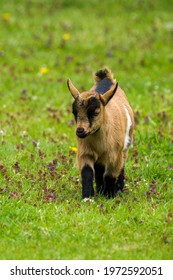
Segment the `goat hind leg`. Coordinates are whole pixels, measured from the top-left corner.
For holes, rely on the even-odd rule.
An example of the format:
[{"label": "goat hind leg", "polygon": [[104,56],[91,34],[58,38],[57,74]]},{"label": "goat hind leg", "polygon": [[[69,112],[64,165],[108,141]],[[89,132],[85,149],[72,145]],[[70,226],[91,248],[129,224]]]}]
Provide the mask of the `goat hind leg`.
[{"label": "goat hind leg", "polygon": [[119,175],[115,184],[115,192],[117,193],[119,191],[123,191],[124,185],[124,166],[121,170],[120,174]]}]

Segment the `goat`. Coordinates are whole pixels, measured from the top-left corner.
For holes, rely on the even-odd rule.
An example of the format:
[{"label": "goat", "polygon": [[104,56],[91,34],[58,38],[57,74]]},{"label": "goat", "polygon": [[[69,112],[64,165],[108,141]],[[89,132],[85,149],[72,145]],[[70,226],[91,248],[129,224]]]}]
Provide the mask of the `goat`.
[{"label": "goat", "polygon": [[115,196],[118,191],[122,191],[124,187],[124,166],[127,155],[127,151],[133,140],[134,120],[134,116],[125,94],[116,81],[114,80],[112,72],[107,68],[97,71],[94,77],[95,84],[89,91],[79,92],[72,83],[70,79],[67,82],[68,87],[74,99],[75,99],[72,106],[72,112],[74,115],[76,123],[76,132],[78,144],[77,160],[79,169],[81,173],[82,185],[82,199],[93,197],[94,195],[93,181],[95,176],[96,188],[97,192],[110,198]]}]

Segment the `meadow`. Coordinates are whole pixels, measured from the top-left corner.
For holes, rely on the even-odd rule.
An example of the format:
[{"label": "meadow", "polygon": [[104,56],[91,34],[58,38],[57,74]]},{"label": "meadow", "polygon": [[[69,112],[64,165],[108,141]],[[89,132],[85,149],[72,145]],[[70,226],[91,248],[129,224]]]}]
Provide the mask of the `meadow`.
[{"label": "meadow", "polygon": [[[0,7],[0,259],[75,259],[173,259],[173,80],[173,7],[170,0],[99,1],[65,0],[20,0],[10,1],[0,0]],[[69,77],[80,90],[89,89],[93,84],[92,73],[107,65],[113,71],[120,86],[126,93],[135,114],[136,125],[134,142],[129,152],[129,158],[126,164],[126,190],[112,199],[96,195],[93,202],[84,202],[81,198],[81,184],[76,162],[76,148],[75,125],[71,110],[72,98],[67,88],[66,82]]]}]

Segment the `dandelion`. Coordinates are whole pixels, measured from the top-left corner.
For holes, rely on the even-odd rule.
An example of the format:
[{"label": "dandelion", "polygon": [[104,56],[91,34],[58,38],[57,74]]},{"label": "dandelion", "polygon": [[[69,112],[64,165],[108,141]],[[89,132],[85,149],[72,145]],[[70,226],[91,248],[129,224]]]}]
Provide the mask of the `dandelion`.
[{"label": "dandelion", "polygon": [[75,147],[71,147],[71,151],[75,152],[76,154],[78,149]]},{"label": "dandelion", "polygon": [[39,75],[44,75],[48,73],[49,71],[49,70],[46,66],[42,66],[39,71]]},{"label": "dandelion", "polygon": [[63,34],[63,37],[62,37],[64,41],[68,41],[70,38],[70,34],[68,33]]},{"label": "dandelion", "polygon": [[6,12],[7,13],[3,13],[2,15],[2,19],[5,21],[9,21],[10,17],[10,14]]}]

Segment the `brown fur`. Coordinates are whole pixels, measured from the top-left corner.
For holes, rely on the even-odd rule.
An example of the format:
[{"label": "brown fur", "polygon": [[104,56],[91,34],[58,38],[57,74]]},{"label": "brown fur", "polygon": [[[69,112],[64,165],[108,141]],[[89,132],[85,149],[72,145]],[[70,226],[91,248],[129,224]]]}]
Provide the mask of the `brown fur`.
[{"label": "brown fur", "polygon": [[[72,85],[71,80],[68,84],[70,90],[76,101],[76,106],[78,114],[76,121],[76,128],[83,128],[87,135],[85,138],[81,138],[77,137],[78,145],[78,152],[77,156],[79,169],[81,171],[87,163],[94,171],[94,163],[99,163],[105,166],[105,174],[118,178],[119,175],[124,165],[125,160],[127,157],[127,147],[124,148],[125,137],[127,126],[127,111],[129,115],[132,123],[130,128],[129,135],[131,142],[133,141],[134,119],[133,112],[129,104],[126,96],[122,89],[118,86],[117,90],[113,93],[116,87],[116,83],[110,70],[106,69],[106,76],[113,82],[113,86],[106,93],[102,95],[95,92],[96,85],[100,80],[96,75],[94,79],[96,84],[92,87],[90,91],[82,92],[81,94],[77,94],[78,90]],[[96,109],[96,113],[100,113],[94,117],[92,125],[90,125],[87,115],[87,107],[89,100],[94,96],[98,100],[100,107]]]}]

